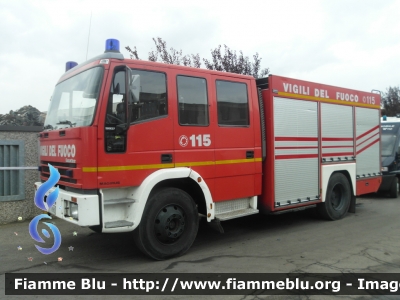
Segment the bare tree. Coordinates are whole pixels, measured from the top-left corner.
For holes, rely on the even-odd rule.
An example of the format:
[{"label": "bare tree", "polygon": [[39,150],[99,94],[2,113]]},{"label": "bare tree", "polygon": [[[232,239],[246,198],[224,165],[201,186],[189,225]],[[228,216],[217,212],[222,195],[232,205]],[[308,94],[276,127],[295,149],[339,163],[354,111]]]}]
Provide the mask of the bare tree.
[{"label": "bare tree", "polygon": [[138,56],[137,50],[135,46],[133,51],[128,45],[127,47],[125,47],[128,52],[130,53],[130,57],[131,59],[135,59],[140,60],[140,58]]},{"label": "bare tree", "polygon": [[156,61],[154,62],[160,61],[164,63],[171,64],[182,65],[191,67],[195,67],[199,68],[201,66],[199,54],[193,55],[183,55],[182,50],[177,50],[173,48],[167,48],[167,44],[162,38],[158,37],[157,39],[153,38],[156,48],[156,50],[149,52],[148,59],[150,61]]},{"label": "bare tree", "polygon": [[221,52],[221,45],[211,51],[212,60],[203,59],[204,62],[207,69],[221,71],[229,72],[247,75],[250,75],[256,78],[262,77],[268,74],[269,70],[266,68],[260,71],[260,67],[261,59],[257,53],[253,56],[254,62],[250,62],[249,58],[246,56],[244,56],[242,51],[239,51],[239,55],[234,51],[230,49],[227,45],[224,45],[224,53]]},{"label": "bare tree", "polygon": [[[252,63],[247,56],[244,56],[241,50],[238,55],[235,51],[230,49],[228,46],[224,45],[224,53],[221,52],[221,44],[216,48],[211,50],[211,60],[203,59],[206,69],[213,70],[222,71],[248,75],[250,75],[256,78],[262,77],[268,74],[269,72],[268,68],[261,69],[261,59],[258,53],[252,56],[254,60]],[[159,61],[169,64],[183,65],[197,68],[201,68],[201,59],[199,54],[183,55],[181,50],[177,50],[171,47],[168,50],[166,42],[162,38],[158,37],[157,39],[153,38],[157,50],[149,52],[147,60],[156,62]],[[133,51],[128,45],[126,48],[132,59],[139,59],[139,57],[135,46]]]}]

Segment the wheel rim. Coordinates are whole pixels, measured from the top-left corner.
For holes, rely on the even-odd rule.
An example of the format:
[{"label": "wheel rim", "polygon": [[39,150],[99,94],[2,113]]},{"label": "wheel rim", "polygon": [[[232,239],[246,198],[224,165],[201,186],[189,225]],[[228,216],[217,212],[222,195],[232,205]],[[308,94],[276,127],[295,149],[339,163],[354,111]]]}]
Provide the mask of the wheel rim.
[{"label": "wheel rim", "polygon": [[183,209],[177,205],[167,205],[159,211],[155,219],[154,224],[154,229],[155,235],[159,241],[165,244],[170,244],[176,242],[182,235],[184,231],[185,227],[185,217]]},{"label": "wheel rim", "polygon": [[330,199],[331,204],[333,209],[337,211],[342,209],[343,206],[345,201],[344,199],[345,195],[344,192],[344,188],[341,184],[337,184],[333,187]]}]

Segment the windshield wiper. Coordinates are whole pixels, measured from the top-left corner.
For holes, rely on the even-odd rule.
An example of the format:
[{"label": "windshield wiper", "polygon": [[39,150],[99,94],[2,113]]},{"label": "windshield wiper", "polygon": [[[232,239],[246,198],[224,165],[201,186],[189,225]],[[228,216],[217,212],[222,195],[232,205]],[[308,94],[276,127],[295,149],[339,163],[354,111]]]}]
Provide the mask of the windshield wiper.
[{"label": "windshield wiper", "polygon": [[70,122],[72,121],[66,120],[65,121],[61,121],[55,125],[63,125],[66,124],[71,126],[69,127],[74,127],[72,126],[77,124],[75,123]]},{"label": "windshield wiper", "polygon": [[52,125],[50,124],[44,126],[44,130],[50,129],[53,130],[54,129]]}]

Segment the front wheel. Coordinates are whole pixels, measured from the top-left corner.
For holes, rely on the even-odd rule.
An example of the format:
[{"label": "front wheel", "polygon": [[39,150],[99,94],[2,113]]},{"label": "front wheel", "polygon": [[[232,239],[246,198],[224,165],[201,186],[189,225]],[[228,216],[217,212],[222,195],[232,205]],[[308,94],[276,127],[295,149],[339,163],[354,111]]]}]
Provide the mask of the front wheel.
[{"label": "front wheel", "polygon": [[348,210],[350,205],[351,195],[351,190],[350,185],[345,175],[341,173],[334,173],[331,177],[328,184],[326,193],[326,197],[325,202],[318,204],[317,209],[321,216],[326,219],[331,220],[337,220],[343,218],[346,214]]},{"label": "front wheel", "polygon": [[134,232],[134,240],[139,249],[145,254],[157,260],[162,260],[181,255],[185,253],[190,248],[194,241],[198,230],[198,213],[196,205],[190,195],[180,189],[174,188],[168,188],[160,191],[150,198],[146,205],[139,225]]}]

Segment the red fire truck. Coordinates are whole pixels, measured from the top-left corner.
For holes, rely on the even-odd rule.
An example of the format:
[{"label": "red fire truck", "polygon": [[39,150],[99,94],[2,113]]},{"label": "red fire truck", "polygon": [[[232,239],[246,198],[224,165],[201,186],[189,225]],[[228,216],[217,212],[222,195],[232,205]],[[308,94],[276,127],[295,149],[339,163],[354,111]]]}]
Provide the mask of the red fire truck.
[{"label": "red fire truck", "polygon": [[55,87],[45,122],[44,131],[40,133],[40,183],[36,183],[36,189],[49,178],[49,164],[57,168],[61,176],[58,183],[60,190],[56,203],[49,209],[49,213],[80,226],[88,226],[99,233],[132,232],[137,246],[146,254],[155,259],[164,259],[182,254],[190,248],[197,234],[199,216],[220,228],[220,221],[260,213],[273,213],[315,207],[324,218],[331,220],[341,219],[349,211],[355,211],[355,196],[377,191],[381,182],[380,147],[380,96],[375,94],[271,75],[267,78],[257,80],[250,76],[124,58],[119,51],[119,41],[107,40],[105,53],[79,65],[71,62],[67,63],[67,70]]}]

